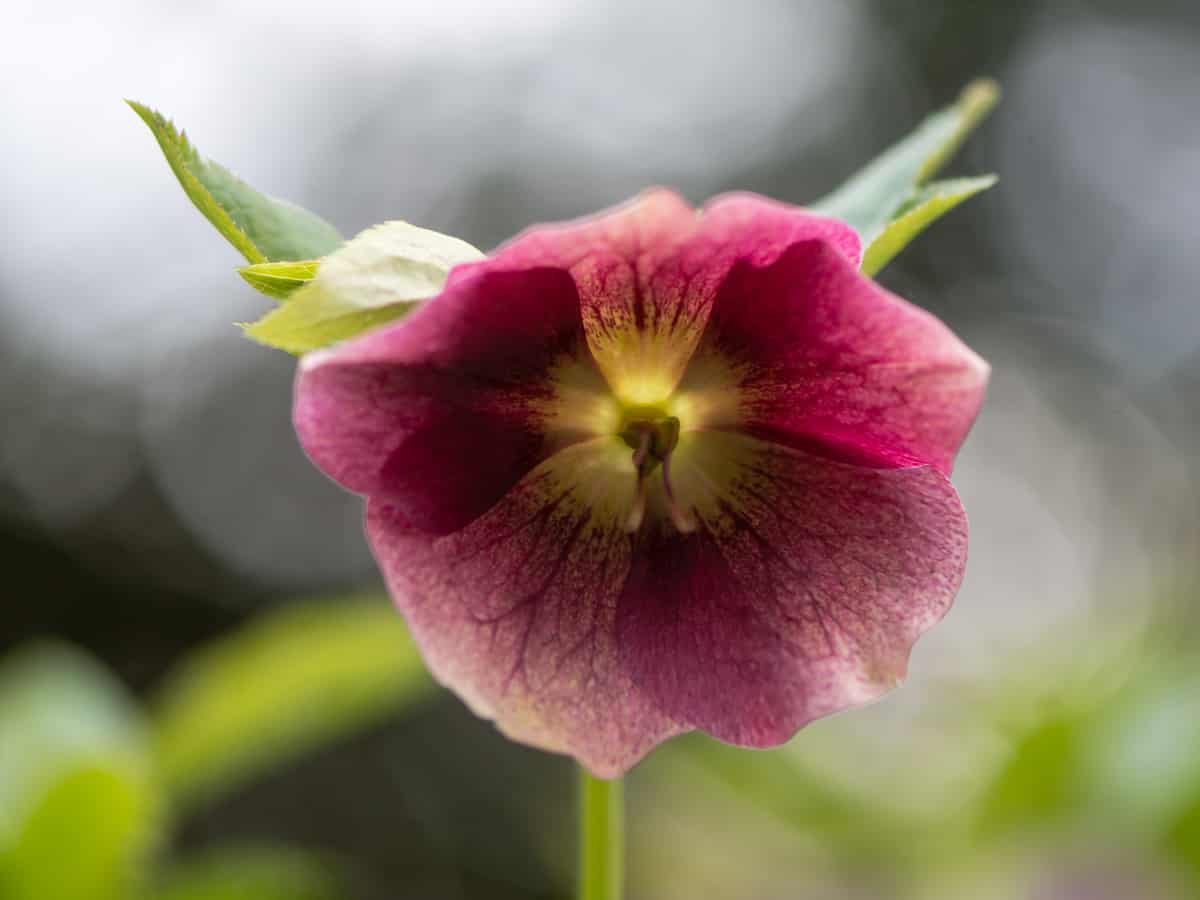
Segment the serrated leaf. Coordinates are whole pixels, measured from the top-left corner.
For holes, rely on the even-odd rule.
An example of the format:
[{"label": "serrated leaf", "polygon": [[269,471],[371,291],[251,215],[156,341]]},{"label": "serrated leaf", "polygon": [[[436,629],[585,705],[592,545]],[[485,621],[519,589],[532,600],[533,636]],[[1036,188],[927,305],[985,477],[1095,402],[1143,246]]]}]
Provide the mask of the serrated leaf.
[{"label": "serrated leaf", "polygon": [[998,179],[993,175],[966,178],[948,179],[932,183],[911,192],[909,200],[900,206],[896,214],[871,241],[864,251],[861,271],[869,275],[875,275],[909,243],[935,221],[964,201],[994,185]]},{"label": "serrated leaf", "polygon": [[403,222],[390,222],[366,230],[322,261],[315,278],[290,297],[288,302],[244,329],[249,337],[261,343],[296,354],[324,347],[405,315],[419,302],[438,293],[454,265],[483,258],[483,253],[461,240]]},{"label": "serrated leaf", "polygon": [[972,130],[979,124],[995,104],[999,96],[998,86],[990,80],[979,80],[968,85],[955,104],[930,116],[912,133],[879,156],[835,191],[812,205],[813,210],[841,219],[854,227],[863,238],[863,244],[868,246],[911,197],[913,190],[932,178],[953,155]]},{"label": "serrated leaf", "polygon": [[184,804],[209,798],[332,740],[392,715],[425,696],[432,684],[408,632],[385,596],[296,604],[259,618],[228,637],[199,650],[170,674],[152,707],[159,764],[171,793]]},{"label": "serrated leaf", "polygon": [[313,279],[318,271],[320,260],[305,260],[261,263],[239,268],[239,273],[248,284],[265,294],[279,300],[287,299],[290,295]]},{"label": "serrated leaf", "polygon": [[167,871],[154,895],[155,900],[338,900],[345,895],[336,878],[328,868],[310,854],[274,848],[240,848],[231,850],[211,851],[200,858],[176,865]]},{"label": "serrated leaf", "polygon": [[149,127],[182,187],[195,206],[251,264],[280,260],[305,260],[325,255],[341,245],[342,237],[332,225],[307,210],[256,191],[221,165],[201,157],[183,132],[178,131],[172,122],[153,109],[134,101],[126,101]]}]

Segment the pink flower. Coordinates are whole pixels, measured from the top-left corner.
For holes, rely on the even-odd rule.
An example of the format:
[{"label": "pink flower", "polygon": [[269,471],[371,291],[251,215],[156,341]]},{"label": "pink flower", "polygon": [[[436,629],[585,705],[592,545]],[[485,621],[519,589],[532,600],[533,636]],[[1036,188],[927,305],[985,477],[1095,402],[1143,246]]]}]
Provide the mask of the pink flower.
[{"label": "pink flower", "polygon": [[989,367],[941,323],[859,274],[860,238],[846,224],[749,194],[717,197],[698,214],[674,193],[658,190],[591,219],[530,229],[483,261],[455,267],[442,292],[405,319],[303,359],[295,393],[295,422],[302,444],[316,464],[345,487],[367,496],[367,532],[386,581],[435,675],[513,739],[574,756],[599,777],[617,776],[668,736],[698,728],[726,742],[755,747],[777,746],[813,719],[877,697],[903,678],[912,644],[949,608],[964,571],[968,524],[949,475],[953,459],[981,405]]}]

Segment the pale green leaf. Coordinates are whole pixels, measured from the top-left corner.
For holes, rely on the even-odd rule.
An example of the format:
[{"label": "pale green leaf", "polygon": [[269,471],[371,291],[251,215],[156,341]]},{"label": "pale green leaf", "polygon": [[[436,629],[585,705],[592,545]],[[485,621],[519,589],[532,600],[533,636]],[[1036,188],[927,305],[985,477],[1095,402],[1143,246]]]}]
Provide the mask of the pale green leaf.
[{"label": "pale green leaf", "polygon": [[296,604],[262,616],[231,635],[196,652],[169,675],[152,708],[159,762],[170,791],[182,802],[192,802],[220,793],[317,747],[394,714],[423,697],[432,685],[408,632],[385,596]]},{"label": "pale green leaf", "polygon": [[932,178],[953,155],[973,129],[979,124],[995,104],[999,96],[998,86],[990,80],[979,80],[968,85],[955,104],[930,116],[912,133],[878,157],[831,194],[812,205],[813,210],[841,219],[854,227],[862,237],[864,245],[869,245],[884,227],[910,199],[913,190]]},{"label": "pale green leaf", "polygon": [[140,876],[145,858],[160,835],[162,803],[150,755],[146,729],[133,698],[103,666],[68,645],[46,643],[21,647],[0,663],[0,895],[9,900],[126,900]]},{"label": "pale green leaf", "polygon": [[969,178],[949,179],[935,182],[914,190],[909,200],[898,209],[896,217],[889,221],[864,250],[861,270],[868,275],[876,274],[909,243],[937,219],[967,199],[996,184],[996,176],[989,175]]},{"label": "pale green leaf", "polygon": [[0,844],[20,822],[30,804],[61,772],[97,755],[147,759],[147,734],[135,703],[118,681],[96,661],[65,644],[50,643],[25,646],[11,653],[0,665]]},{"label": "pale green leaf", "polygon": [[290,203],[267,196],[255,190],[219,164],[201,157],[182,132],[161,114],[140,103],[127,101],[150,129],[186,194],[197,208],[232,245],[252,264],[278,260],[304,260],[322,256],[332,251],[342,243],[342,238],[334,227],[316,215]]},{"label": "pale green leaf", "polygon": [[282,300],[287,298],[314,278],[320,264],[320,260],[304,260],[260,263],[240,268],[239,273],[247,283],[261,292],[276,299]]},{"label": "pale green leaf", "polygon": [[212,851],[199,858],[173,866],[164,874],[159,888],[153,895],[156,900],[340,900],[344,895],[337,879],[328,868],[310,854],[274,848],[241,848],[233,850]]},{"label": "pale green leaf", "polygon": [[316,277],[290,297],[288,301],[245,329],[248,336],[261,343],[295,353],[303,353],[344,340],[376,326],[403,316],[421,301],[439,293],[452,266],[482,258],[482,253],[464,241],[402,222],[389,222],[367,230],[321,261]]}]

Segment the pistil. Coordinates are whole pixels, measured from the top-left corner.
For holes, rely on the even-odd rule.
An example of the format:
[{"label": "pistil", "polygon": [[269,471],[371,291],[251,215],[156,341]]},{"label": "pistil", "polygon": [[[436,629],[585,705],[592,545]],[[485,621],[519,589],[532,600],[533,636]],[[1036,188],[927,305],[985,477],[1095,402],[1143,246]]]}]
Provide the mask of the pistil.
[{"label": "pistil", "polygon": [[695,516],[678,502],[671,482],[670,467],[671,454],[679,442],[680,422],[675,416],[639,415],[628,420],[620,436],[634,451],[632,459],[636,469],[637,487],[634,502],[626,522],[626,529],[632,533],[640,528],[645,516],[648,477],[656,467],[661,466],[664,492],[671,520],[681,532],[692,532],[696,526]]}]

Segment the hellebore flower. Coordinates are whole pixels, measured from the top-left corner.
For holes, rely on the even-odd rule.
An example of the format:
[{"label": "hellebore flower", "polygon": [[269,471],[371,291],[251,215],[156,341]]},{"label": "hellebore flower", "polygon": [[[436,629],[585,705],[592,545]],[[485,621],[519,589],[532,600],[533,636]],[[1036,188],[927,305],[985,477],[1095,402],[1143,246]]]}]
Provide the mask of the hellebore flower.
[{"label": "hellebore flower", "polygon": [[953,459],[982,402],[989,367],[934,317],[889,293],[859,272],[860,238],[847,224],[751,195],[720,196],[698,213],[672,192],[658,190],[591,219],[529,229],[484,260],[455,267],[441,292],[403,320],[302,359],[295,395],[295,423],[303,446],[319,467],[347,488],[367,496],[367,533],[391,591],[435,675],[513,739],[574,756],[601,778],[619,775],[663,739],[696,728],[727,742],[756,747],[777,746],[814,718],[875,698],[902,679],[913,642],[946,612],[962,579],[968,539],[964,511],[948,479]]}]

